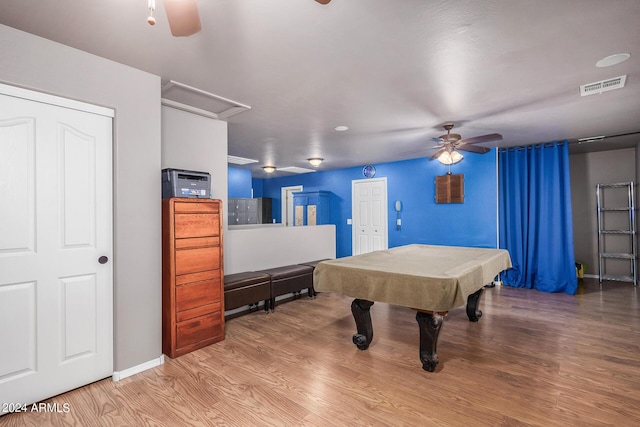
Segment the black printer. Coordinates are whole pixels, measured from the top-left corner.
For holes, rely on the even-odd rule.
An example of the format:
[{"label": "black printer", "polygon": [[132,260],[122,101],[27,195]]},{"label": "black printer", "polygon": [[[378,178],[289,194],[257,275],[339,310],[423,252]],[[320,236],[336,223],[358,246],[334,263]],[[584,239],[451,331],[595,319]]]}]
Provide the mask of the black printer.
[{"label": "black printer", "polygon": [[210,186],[210,173],[194,171],[168,168],[162,170],[162,198],[171,198],[175,197],[182,198],[210,198],[211,193]]}]

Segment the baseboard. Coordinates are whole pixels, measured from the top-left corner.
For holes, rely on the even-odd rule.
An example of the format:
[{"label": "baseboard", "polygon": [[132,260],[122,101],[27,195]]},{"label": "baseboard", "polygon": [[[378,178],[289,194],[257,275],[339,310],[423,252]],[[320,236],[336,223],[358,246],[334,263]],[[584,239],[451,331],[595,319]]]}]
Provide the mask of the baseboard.
[{"label": "baseboard", "polygon": [[144,371],[164,364],[164,355],[161,355],[159,358],[151,360],[130,368],[126,369],[122,371],[115,371],[112,376],[112,380],[116,382],[133,375],[140,373]]}]

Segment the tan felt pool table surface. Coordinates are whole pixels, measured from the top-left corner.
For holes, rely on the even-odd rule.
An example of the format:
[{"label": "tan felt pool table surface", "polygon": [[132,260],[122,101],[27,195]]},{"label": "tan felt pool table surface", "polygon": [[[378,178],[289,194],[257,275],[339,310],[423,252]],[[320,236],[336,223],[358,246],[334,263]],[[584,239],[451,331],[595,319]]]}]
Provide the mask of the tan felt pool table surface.
[{"label": "tan felt pool table surface", "polygon": [[364,254],[320,262],[314,270],[314,289],[321,292],[336,292],[355,298],[352,304],[352,310],[358,331],[352,339],[361,350],[367,350],[373,336],[369,310],[375,301],[408,307],[418,310],[416,318],[419,324],[421,337],[420,354],[424,370],[433,371],[438,362],[436,351],[437,339],[442,322],[442,316],[452,309],[467,304],[467,314],[471,321],[478,321],[482,313],[477,308],[485,285],[492,283],[496,275],[512,266],[508,250],[496,249],[413,244]]}]

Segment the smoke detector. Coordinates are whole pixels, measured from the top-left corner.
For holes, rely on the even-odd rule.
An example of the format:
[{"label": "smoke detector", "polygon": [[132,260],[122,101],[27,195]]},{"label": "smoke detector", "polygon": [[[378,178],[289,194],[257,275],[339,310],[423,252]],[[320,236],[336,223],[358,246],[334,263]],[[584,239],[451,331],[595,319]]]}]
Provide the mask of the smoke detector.
[{"label": "smoke detector", "polygon": [[604,92],[622,88],[624,87],[626,80],[626,75],[621,76],[604,80],[583,85],[580,86],[580,90],[581,96],[586,96],[594,94],[599,94]]}]

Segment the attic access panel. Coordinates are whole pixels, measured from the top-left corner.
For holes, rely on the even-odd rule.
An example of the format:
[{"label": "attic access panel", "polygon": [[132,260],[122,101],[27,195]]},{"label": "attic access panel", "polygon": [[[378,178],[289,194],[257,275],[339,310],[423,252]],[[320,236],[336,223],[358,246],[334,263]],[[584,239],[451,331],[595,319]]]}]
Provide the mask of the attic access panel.
[{"label": "attic access panel", "polygon": [[464,203],[464,174],[448,174],[441,176],[436,176],[435,185],[435,201],[437,204],[458,203]]},{"label": "attic access panel", "polygon": [[234,115],[251,109],[250,106],[198,89],[172,80],[170,80],[162,85],[162,104],[168,106],[219,120],[225,120]]}]

